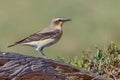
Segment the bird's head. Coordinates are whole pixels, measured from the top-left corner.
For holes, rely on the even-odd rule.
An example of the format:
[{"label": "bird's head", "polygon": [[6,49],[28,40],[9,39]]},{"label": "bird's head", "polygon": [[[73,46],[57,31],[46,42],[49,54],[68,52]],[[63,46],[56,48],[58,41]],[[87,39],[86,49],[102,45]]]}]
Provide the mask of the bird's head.
[{"label": "bird's head", "polygon": [[57,28],[61,28],[64,22],[71,21],[71,19],[58,18],[54,18],[56,19],[53,19],[51,23]]}]

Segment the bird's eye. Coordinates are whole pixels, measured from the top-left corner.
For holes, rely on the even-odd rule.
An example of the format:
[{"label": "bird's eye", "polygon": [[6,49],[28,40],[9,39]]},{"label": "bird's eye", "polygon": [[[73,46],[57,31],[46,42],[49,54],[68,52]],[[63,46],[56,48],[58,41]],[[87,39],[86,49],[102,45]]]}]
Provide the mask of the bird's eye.
[{"label": "bird's eye", "polygon": [[60,19],[57,21],[61,22],[63,20]]}]

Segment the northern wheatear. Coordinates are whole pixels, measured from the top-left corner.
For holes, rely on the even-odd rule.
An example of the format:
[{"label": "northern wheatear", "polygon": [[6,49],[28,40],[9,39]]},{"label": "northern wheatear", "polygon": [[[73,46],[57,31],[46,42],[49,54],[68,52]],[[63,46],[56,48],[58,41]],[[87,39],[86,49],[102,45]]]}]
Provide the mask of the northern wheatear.
[{"label": "northern wheatear", "polygon": [[41,54],[42,54],[43,57],[46,58],[45,54],[43,52],[44,47],[47,47],[52,45],[56,43],[61,38],[62,34],[62,27],[63,23],[72,20],[70,19],[58,18],[54,18],[56,19],[53,19],[48,27],[39,32],[33,34],[28,37],[25,38],[21,40],[16,42],[13,44],[7,47],[11,47],[17,45],[26,45],[35,47],[37,51]]}]

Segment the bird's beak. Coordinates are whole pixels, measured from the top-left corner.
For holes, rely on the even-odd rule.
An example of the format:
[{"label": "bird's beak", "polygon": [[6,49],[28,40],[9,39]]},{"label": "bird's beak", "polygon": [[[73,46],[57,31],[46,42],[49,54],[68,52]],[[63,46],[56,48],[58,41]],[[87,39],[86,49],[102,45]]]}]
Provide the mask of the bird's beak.
[{"label": "bird's beak", "polygon": [[71,21],[71,19],[64,19],[63,22]]}]

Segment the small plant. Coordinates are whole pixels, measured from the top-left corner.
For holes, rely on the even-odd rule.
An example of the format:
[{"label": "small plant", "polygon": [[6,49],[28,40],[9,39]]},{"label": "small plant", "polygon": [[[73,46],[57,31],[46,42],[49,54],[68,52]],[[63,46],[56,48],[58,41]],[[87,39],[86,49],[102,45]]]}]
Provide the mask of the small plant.
[{"label": "small plant", "polygon": [[100,74],[101,75],[108,77],[111,77],[115,79],[119,76],[120,76],[120,49],[114,44],[116,43],[111,43],[108,47],[107,49],[101,49],[97,47],[96,48],[96,54],[91,58],[89,54],[88,56],[89,52],[90,51],[83,51],[83,56],[84,57],[80,58],[76,56],[71,59],[72,58],[67,59],[58,57],[58,60],[65,62],[66,62],[80,68],[83,68],[89,71]]}]

